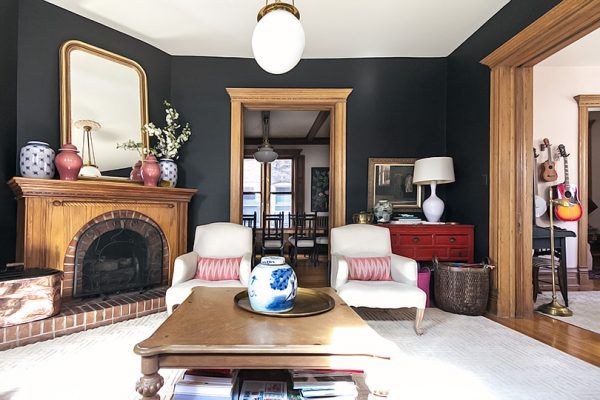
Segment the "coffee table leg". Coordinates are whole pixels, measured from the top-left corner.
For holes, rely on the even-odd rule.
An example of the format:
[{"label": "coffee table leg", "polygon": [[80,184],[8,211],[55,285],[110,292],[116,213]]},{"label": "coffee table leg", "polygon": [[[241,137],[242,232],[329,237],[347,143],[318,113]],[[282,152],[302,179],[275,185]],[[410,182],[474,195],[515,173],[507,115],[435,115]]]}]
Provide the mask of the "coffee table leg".
[{"label": "coffee table leg", "polygon": [[390,389],[395,378],[392,373],[392,367],[391,360],[381,359],[373,359],[368,362],[363,369],[365,373],[365,382],[370,392],[375,395],[384,397],[388,396]]},{"label": "coffee table leg", "polygon": [[143,375],[136,384],[136,391],[142,396],[142,400],[161,400],[157,393],[164,384],[164,378],[158,373],[159,367],[158,357],[154,356],[155,357],[142,357],[142,365],[141,369]]}]

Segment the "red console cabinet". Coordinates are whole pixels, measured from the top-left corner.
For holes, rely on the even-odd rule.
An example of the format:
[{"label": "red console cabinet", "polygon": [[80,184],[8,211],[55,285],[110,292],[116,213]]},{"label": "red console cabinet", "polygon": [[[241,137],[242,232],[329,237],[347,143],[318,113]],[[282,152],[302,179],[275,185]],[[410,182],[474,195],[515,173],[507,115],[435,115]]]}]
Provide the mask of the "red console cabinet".
[{"label": "red console cabinet", "polygon": [[437,225],[421,224],[410,225],[406,224],[399,225],[385,224],[385,227],[389,228],[391,236],[392,253],[411,258],[417,261],[431,261],[434,255],[441,261],[452,261],[474,263],[474,225],[457,225],[441,224]]}]

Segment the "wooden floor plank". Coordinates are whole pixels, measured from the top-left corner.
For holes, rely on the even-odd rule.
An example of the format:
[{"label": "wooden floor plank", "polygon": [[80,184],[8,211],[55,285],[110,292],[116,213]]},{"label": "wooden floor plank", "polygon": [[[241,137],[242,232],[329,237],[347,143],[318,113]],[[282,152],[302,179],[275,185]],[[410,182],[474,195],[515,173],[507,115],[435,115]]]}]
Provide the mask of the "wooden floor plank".
[{"label": "wooden floor plank", "polygon": [[600,334],[542,315],[536,313],[531,319],[508,319],[498,318],[491,315],[487,315],[488,318],[502,325],[510,328],[582,360],[594,365],[600,367]]}]

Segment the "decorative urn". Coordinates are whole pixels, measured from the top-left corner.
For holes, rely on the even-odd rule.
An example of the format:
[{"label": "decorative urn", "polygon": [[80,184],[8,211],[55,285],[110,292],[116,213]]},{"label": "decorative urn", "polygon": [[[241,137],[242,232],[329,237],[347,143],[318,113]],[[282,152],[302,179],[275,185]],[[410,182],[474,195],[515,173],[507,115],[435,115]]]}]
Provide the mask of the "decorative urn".
[{"label": "decorative urn", "polygon": [[374,207],[373,211],[375,216],[378,223],[386,223],[390,221],[390,218],[393,213],[393,207],[391,203],[387,200],[380,200]]},{"label": "decorative urn", "polygon": [[171,159],[161,159],[159,163],[161,174],[160,180],[161,182],[161,186],[171,187],[175,187],[177,183],[178,177],[178,167],[176,163]]},{"label": "decorative urn", "polygon": [[268,256],[262,258],[260,263],[252,270],[248,287],[249,298],[251,306],[255,311],[271,313],[280,313],[289,311],[293,308],[298,286],[297,282],[297,278],[291,266],[285,263],[285,257]]},{"label": "decorative urn", "polygon": [[161,173],[159,164],[155,156],[151,154],[146,157],[143,163],[141,170],[141,177],[143,178],[144,186],[157,186]]},{"label": "decorative urn", "polygon": [[130,180],[138,182],[144,181],[141,175],[142,160],[138,160],[134,165],[131,172],[130,173]]},{"label": "decorative urn", "polygon": [[41,178],[50,179],[54,177],[55,171],[54,158],[55,160],[55,152],[49,147],[48,143],[35,141],[30,141],[20,149],[20,172],[23,177],[32,178]]},{"label": "decorative urn", "polygon": [[59,153],[55,159],[56,168],[58,169],[60,179],[63,180],[73,181],[78,179],[78,176],[83,165],[83,159],[77,154],[79,153],[76,146],[67,142],[59,149]]}]

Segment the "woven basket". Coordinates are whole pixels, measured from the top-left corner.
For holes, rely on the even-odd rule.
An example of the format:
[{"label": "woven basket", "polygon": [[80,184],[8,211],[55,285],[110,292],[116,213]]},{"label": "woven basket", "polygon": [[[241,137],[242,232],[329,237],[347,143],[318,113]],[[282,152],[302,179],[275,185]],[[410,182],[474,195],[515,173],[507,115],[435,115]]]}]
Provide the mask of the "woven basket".
[{"label": "woven basket", "polygon": [[436,305],[441,309],[445,311],[458,314],[476,316],[481,315],[486,311],[489,293],[489,268],[475,267],[455,267],[456,263],[439,263],[435,257],[433,263],[435,270],[434,279],[435,297]]}]

